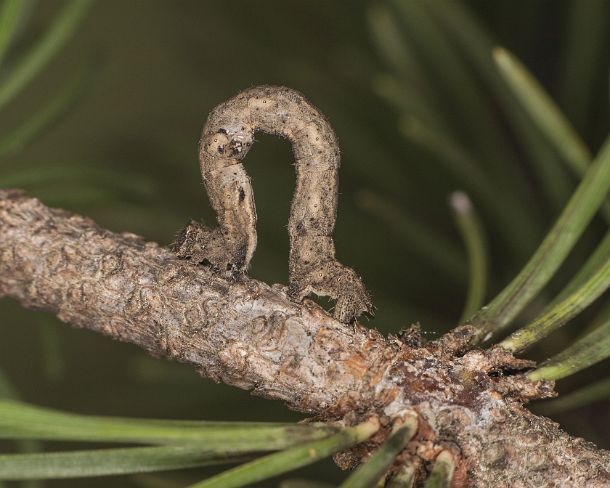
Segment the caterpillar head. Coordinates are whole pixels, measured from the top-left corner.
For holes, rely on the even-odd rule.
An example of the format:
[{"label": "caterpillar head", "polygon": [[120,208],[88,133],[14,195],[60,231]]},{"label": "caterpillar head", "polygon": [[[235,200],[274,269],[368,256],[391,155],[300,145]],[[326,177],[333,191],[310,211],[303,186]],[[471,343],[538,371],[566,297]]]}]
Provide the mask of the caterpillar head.
[{"label": "caterpillar head", "polygon": [[253,131],[244,125],[235,127],[225,127],[218,129],[216,132],[205,135],[201,142],[201,152],[209,157],[218,158],[228,158],[241,160],[248,152],[253,142]]}]

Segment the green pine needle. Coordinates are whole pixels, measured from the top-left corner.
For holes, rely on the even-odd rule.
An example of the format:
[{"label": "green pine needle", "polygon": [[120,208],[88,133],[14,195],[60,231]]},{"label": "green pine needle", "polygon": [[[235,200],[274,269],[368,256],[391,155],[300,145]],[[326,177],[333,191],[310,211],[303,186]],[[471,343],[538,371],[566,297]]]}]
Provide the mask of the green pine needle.
[{"label": "green pine needle", "polygon": [[394,70],[402,79],[411,83],[415,83],[419,87],[425,85],[424,81],[425,75],[423,69],[409,44],[405,42],[404,37],[392,11],[388,7],[381,3],[372,4],[367,13],[367,18],[373,42],[377,47],[380,54],[388,66]]},{"label": "green pine needle", "polygon": [[567,3],[564,17],[566,25],[565,33],[562,33],[563,57],[561,65],[561,83],[559,90],[562,104],[571,121],[582,130],[591,130],[595,108],[599,101],[599,91],[597,90],[598,76],[607,77],[608,52],[607,48],[610,31],[610,3],[606,0],[574,0]]},{"label": "green pine needle", "polygon": [[35,321],[37,326],[39,338],[41,345],[41,351],[42,373],[50,384],[56,383],[64,377],[68,369],[67,359],[59,327],[51,316],[46,314],[41,314]]},{"label": "green pine needle", "polygon": [[[561,206],[569,194],[571,186],[566,174],[562,170],[549,143],[539,132],[520,106],[502,78],[499,74],[490,54],[493,46],[488,35],[461,2],[447,2],[440,0],[429,0],[420,4],[446,29],[455,45],[459,47],[465,56],[484,81],[486,86],[495,97],[528,158],[530,165],[538,174],[539,184],[543,187],[549,201],[557,208]],[[502,164],[500,169],[506,173],[518,166],[513,158],[512,163],[503,158],[503,153],[510,153],[510,147],[495,145],[487,156],[493,161],[501,158]],[[508,174],[502,179],[510,188],[525,188],[525,180],[517,181],[515,175]],[[481,125],[478,120],[475,126],[479,129]]]},{"label": "green pine needle", "polygon": [[407,418],[404,425],[399,428],[394,432],[390,436],[376,452],[344,481],[339,488],[366,488],[372,486],[381,479],[393,462],[396,456],[400,453],[415,434],[417,430],[417,420],[415,416]]},{"label": "green pine needle", "polygon": [[395,475],[391,478],[387,484],[387,488],[413,488],[415,481],[415,467],[409,464],[401,467]]},{"label": "green pine needle", "polygon": [[422,90],[403,82],[396,76],[388,74],[381,74],[374,77],[372,86],[373,91],[389,105],[395,108],[400,115],[404,116],[413,116],[422,121],[436,133],[440,134],[444,138],[450,138],[450,130],[447,125],[443,115],[434,103],[434,97],[422,96]]},{"label": "green pine needle", "polygon": [[522,351],[534,344],[571,320],[595,300],[610,287],[610,259],[607,259],[603,266],[586,282],[577,290],[562,301],[544,312],[530,324],[516,331],[500,343],[500,346],[512,352]]},{"label": "green pine needle", "polygon": [[389,228],[411,252],[435,266],[456,282],[464,282],[466,277],[466,270],[461,256],[458,250],[441,237],[437,235],[425,225],[411,218],[395,204],[386,198],[369,191],[363,191],[358,192],[355,202],[358,206],[374,217],[386,223]]},{"label": "green pine needle", "polygon": [[455,463],[452,455],[447,451],[443,451],[437,456],[432,470],[424,485],[424,488],[450,488],[455,467]]},{"label": "green pine needle", "polygon": [[9,480],[50,479],[84,477],[150,472],[238,462],[245,458],[233,455],[212,452],[204,445],[183,445],[180,446],[142,447],[46,453],[22,454],[0,454],[0,479]]},{"label": "green pine needle", "polygon": [[454,214],[456,224],[466,248],[469,266],[469,286],[461,320],[465,320],[477,311],[484,302],[487,286],[487,274],[488,260],[484,233],[478,217],[468,196],[462,192],[453,192],[450,197],[450,206]]},{"label": "green pine needle", "polygon": [[[500,72],[527,113],[541,132],[549,141],[575,175],[582,178],[591,163],[591,154],[588,148],[576,131],[541,85],[520,61],[505,49],[498,47],[493,50],[493,56]],[[604,202],[602,210],[606,220],[610,222],[610,202]]]},{"label": "green pine needle", "polygon": [[555,224],[529,261],[517,276],[504,289],[500,294],[484,307],[468,322],[479,329],[477,336],[477,340],[485,340],[506,327],[525,307],[549,281],[561,265],[606,197],[610,184],[610,138],[608,138],[571,199]]},{"label": "green pine needle", "polygon": [[60,441],[115,442],[153,444],[188,443],[204,443],[209,448],[230,450],[232,452],[248,452],[281,449],[300,443],[324,438],[337,432],[339,427],[327,424],[287,424],[232,422],[211,422],[167,420],[136,419],[86,416],[60,412],[10,400],[0,400],[0,438],[9,439],[35,439]]},{"label": "green pine needle", "polygon": [[539,83],[521,62],[505,49],[498,47],[493,50],[493,57],[502,75],[523,107],[542,132],[550,141],[576,175],[582,176],[591,162],[591,153],[574,129]]},{"label": "green pine needle", "polygon": [[[7,399],[17,400],[19,396],[18,392],[4,372],[0,368],[0,401]],[[42,446],[38,441],[27,439],[16,439],[16,448],[18,452],[23,453],[38,452],[42,450]],[[21,488],[41,488],[42,484],[41,482],[34,480],[28,480],[21,483]],[[0,480],[0,487],[4,487],[4,483]]]},{"label": "green pine needle", "polygon": [[71,0],[59,15],[47,32],[11,70],[0,85],[0,110],[24,89],[49,62],[56,55],[79,24],[81,19],[94,0]]},{"label": "green pine needle", "polygon": [[14,399],[18,397],[17,393],[15,389],[3,370],[0,369],[0,403],[5,399]]},{"label": "green pine needle", "polygon": [[422,121],[410,116],[406,116],[401,119],[399,128],[402,134],[412,143],[424,149],[437,159],[438,163],[454,176],[493,217],[497,224],[497,231],[501,233],[503,238],[514,250],[517,255],[523,255],[538,234],[536,221],[532,217],[532,213],[523,202],[514,192],[507,192],[500,188],[495,188],[493,182],[483,170],[481,166],[460,143],[433,130]]},{"label": "green pine needle", "polygon": [[42,106],[36,113],[29,115],[26,121],[8,133],[0,137],[0,160],[18,152],[22,149],[68,110],[75,102],[79,97],[82,92],[83,88],[90,79],[90,70],[88,70],[79,75],[62,90],[59,94],[51,95],[50,100],[47,104]]},{"label": "green pine needle", "polygon": [[152,179],[143,173],[133,174],[138,177],[126,177],[125,173],[109,167],[96,167],[88,165],[71,165],[57,164],[41,166],[0,166],[0,176],[4,187],[24,188],[29,191],[33,190],[37,196],[50,205],[49,200],[56,206],[60,202],[90,202],[101,196],[101,201],[106,203],[120,201],[143,201],[150,202],[158,191]]},{"label": "green pine needle", "polygon": [[364,441],[373,435],[379,428],[379,422],[375,417],[356,426],[348,428],[326,439],[308,443],[283,451],[266,456],[235,468],[193,485],[188,488],[235,488],[245,486],[311,464]]},{"label": "green pine needle", "polygon": [[585,406],[598,401],[606,400],[610,398],[610,377],[578,389],[566,395],[563,395],[556,399],[545,402],[537,406],[536,411],[544,415],[549,415],[559,413],[576,409],[580,407]]},{"label": "green pine needle", "polygon": [[565,299],[581,287],[592,277],[595,272],[599,270],[610,257],[610,230],[591,254],[577,272],[570,280],[568,284],[564,287],[559,295],[553,299],[547,308],[548,309],[554,306]]},{"label": "green pine needle", "polygon": [[309,479],[296,478],[294,479],[289,479],[283,480],[279,483],[278,488],[335,488],[334,485],[328,483],[317,481],[313,481]]},{"label": "green pine needle", "polygon": [[425,7],[426,2],[419,2],[394,0],[390,2],[405,34],[405,43],[413,44],[413,49],[421,58],[428,71],[427,76],[428,83],[433,86],[436,97],[443,97],[440,102],[445,111],[445,117],[455,120],[455,114],[459,114],[460,123],[453,125],[462,140],[464,135],[479,155],[491,164],[506,162],[506,158],[510,151],[499,122],[491,107],[481,95],[476,77],[469,66],[457,52],[455,44],[442,27],[434,20]]},{"label": "green pine needle", "polygon": [[556,380],[567,377],[603,360],[610,357],[610,321],[607,321],[584,336],[569,347],[546,362],[542,366],[528,374],[529,378],[535,381],[540,380]]},{"label": "green pine needle", "polygon": [[30,10],[32,2],[27,0],[4,0],[0,9],[0,67],[1,67],[8,51],[17,34],[27,12]]}]

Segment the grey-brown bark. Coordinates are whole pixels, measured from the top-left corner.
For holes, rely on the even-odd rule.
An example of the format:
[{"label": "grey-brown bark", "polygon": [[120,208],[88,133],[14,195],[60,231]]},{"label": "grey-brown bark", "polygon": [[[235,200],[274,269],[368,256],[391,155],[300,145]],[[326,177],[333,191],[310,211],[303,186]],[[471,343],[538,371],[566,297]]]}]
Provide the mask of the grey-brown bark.
[{"label": "grey-brown bark", "polygon": [[[0,296],[12,296],[28,307],[53,311],[62,321],[141,346],[152,354],[190,363],[209,378],[251,390],[265,397],[284,400],[292,408],[327,419],[346,417],[354,419],[373,411],[386,423],[407,410],[415,410],[420,416],[420,429],[403,456],[419,462],[422,472],[440,451],[449,448],[458,462],[454,486],[513,487],[546,486],[609,487],[610,453],[564,433],[551,420],[535,416],[522,406],[523,401],[552,394],[552,385],[530,382],[515,372],[529,365],[499,350],[471,351],[461,356],[453,354],[459,334],[433,344],[418,345],[416,340],[404,343],[394,337],[385,338],[374,330],[338,323],[311,301],[299,304],[289,300],[285,287],[268,285],[246,278],[236,283],[220,278],[205,268],[191,265],[155,243],[148,243],[133,234],[114,234],[95,225],[90,219],[50,208],[16,191],[0,191]],[[349,454],[339,460],[349,465]]]}]

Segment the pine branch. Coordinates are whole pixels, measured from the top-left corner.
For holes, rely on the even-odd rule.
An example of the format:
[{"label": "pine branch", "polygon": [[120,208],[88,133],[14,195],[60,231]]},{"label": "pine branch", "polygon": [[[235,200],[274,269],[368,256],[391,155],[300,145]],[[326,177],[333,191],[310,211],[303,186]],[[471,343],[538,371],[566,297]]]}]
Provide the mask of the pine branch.
[{"label": "pine branch", "polygon": [[[61,210],[51,209],[17,191],[0,191],[0,296],[11,296],[27,307],[51,311],[67,323],[141,346],[152,354],[188,363],[210,378],[243,388],[268,398],[284,400],[291,408],[329,420],[343,418],[354,423],[376,413],[385,426],[394,418],[416,411],[420,426],[401,460],[430,466],[441,452],[454,463],[453,486],[607,486],[610,468],[610,453],[566,434],[547,418],[534,416],[522,406],[526,401],[553,395],[551,383],[531,381],[523,374],[513,372],[527,370],[533,364],[515,358],[498,348],[456,356],[451,352],[460,349],[458,333],[420,347],[409,347],[394,337],[386,338],[374,330],[338,323],[312,302],[296,303],[288,299],[284,286],[270,286],[246,277],[231,281],[219,277],[206,268],[191,265],[155,243],[146,242],[132,234],[116,234],[98,227],[89,219]],[[361,449],[336,456],[341,466],[351,466],[368,454]],[[376,436],[372,443],[383,441]]]}]

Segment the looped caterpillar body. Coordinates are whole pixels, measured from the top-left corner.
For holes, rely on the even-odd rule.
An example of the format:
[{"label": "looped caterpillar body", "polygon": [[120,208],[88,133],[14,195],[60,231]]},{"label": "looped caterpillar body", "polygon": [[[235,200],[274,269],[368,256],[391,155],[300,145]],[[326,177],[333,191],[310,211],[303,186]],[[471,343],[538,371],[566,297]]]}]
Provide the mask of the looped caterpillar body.
[{"label": "looped caterpillar body", "polygon": [[363,312],[372,313],[373,309],[369,295],[357,274],[337,261],[332,234],[336,220],[340,155],[336,136],[323,114],[295,90],[279,86],[260,86],[243,91],[215,108],[209,116],[203,130],[199,148],[199,157],[202,176],[211,204],[217,215],[218,227],[211,229],[192,221],[181,234],[174,245],[175,252],[181,257],[209,265],[221,272],[241,273],[246,271],[256,248],[256,211],[251,183],[242,162],[253,143],[255,132],[261,131],[287,138],[292,142],[296,171],[296,184],[288,226],[290,241],[289,274],[289,293],[294,299],[301,300],[311,293],[336,299],[334,317],[343,322],[350,322]]}]

